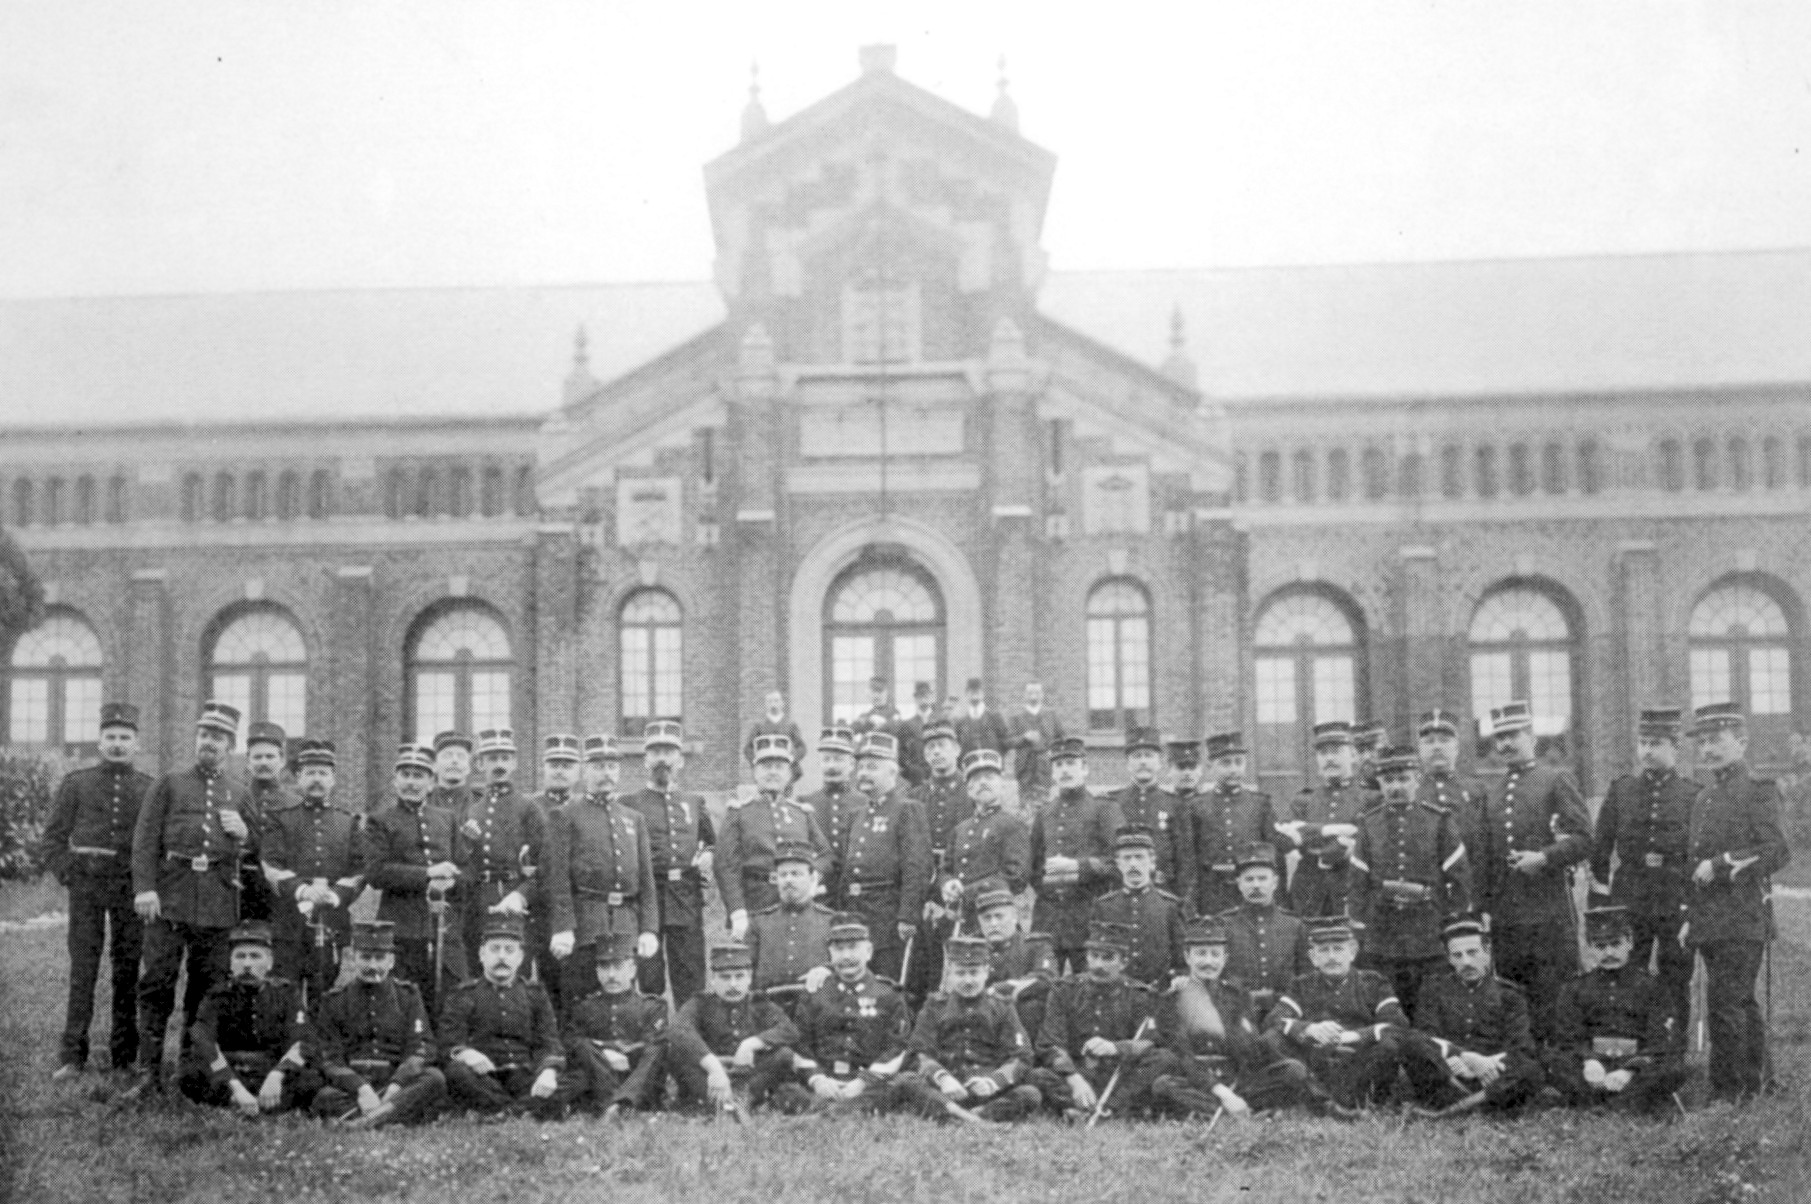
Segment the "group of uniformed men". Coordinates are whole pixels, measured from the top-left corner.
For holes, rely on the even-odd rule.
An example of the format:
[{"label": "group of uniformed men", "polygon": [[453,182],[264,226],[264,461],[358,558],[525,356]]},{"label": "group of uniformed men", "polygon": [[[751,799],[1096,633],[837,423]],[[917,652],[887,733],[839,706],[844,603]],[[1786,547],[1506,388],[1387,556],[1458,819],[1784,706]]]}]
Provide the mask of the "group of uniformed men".
[{"label": "group of uniformed men", "polygon": [[[1133,728],[1125,744],[1129,784],[1107,795],[1090,792],[1085,742],[1052,732],[1011,745],[1050,775],[1049,797],[1006,806],[1004,733],[926,712],[909,737],[917,785],[903,783],[896,716],[825,729],[817,745],[823,788],[796,799],[798,736],[775,706],[747,741],[755,789],[714,823],[702,796],[679,789],[686,739],[678,722],[649,722],[642,744],[646,786],[624,792],[614,737],[547,736],[540,795],[518,792],[511,732],[449,733],[398,750],[393,799],[364,818],[334,804],[334,745],[255,722],[248,731],[249,786],[222,772],[242,717],[211,701],[197,721],[194,765],[155,781],[133,768],[138,713],[118,702],[102,708],[100,765],[67,775],[46,832],[46,865],[70,888],[70,995],[56,1079],[84,1072],[99,959],[112,930],[112,1067],[136,1067],[126,1100],[164,1092],[163,1044],[185,959],[180,1091],[251,1115],[302,1106],[359,1127],[422,1118],[450,1104],[481,1112],[649,1109],[671,1102],[731,1110],[911,1112],[971,1122],[1037,1114],[1237,1114],[1295,1104],[1335,1117],[1393,1100],[1439,1115],[1523,1105],[1548,1085],[1569,1101],[1651,1108],[1678,1100],[1694,950],[1707,966],[1711,1096],[1738,1100],[1763,1088],[1766,1035],[1754,985],[1769,933],[1765,880],[1787,863],[1776,788],[1747,774],[1743,715],[1729,703],[1698,708],[1691,729],[1708,785],[1678,775],[1679,710],[1642,712],[1638,773],[1613,783],[1594,824],[1568,775],[1536,760],[1529,707],[1513,702],[1490,716],[1504,775],[1488,785],[1457,774],[1460,721],[1441,709],[1419,717],[1416,746],[1385,746],[1381,729],[1326,722],[1313,729],[1320,783],[1279,808],[1245,782],[1246,748],[1234,732],[1200,744]],[[1571,868],[1589,861],[1594,905],[1583,918],[1594,968],[1580,974]],[[715,880],[729,931],[706,955],[705,879]],[[375,922],[353,924],[349,907],[367,886],[382,892]]]}]

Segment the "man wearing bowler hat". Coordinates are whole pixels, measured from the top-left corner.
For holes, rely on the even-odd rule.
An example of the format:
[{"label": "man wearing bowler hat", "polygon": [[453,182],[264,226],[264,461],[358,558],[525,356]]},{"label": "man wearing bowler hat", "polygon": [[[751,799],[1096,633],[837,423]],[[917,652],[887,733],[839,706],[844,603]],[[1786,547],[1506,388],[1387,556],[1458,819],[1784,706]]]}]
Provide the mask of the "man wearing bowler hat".
[{"label": "man wearing bowler hat", "polygon": [[341,952],[350,940],[350,908],[363,888],[359,817],[330,801],[335,784],[336,752],[332,741],[303,739],[295,755],[300,798],[265,814],[261,840],[263,872],[272,885],[275,899],[272,927],[275,941],[276,973],[300,985],[311,1010],[337,982]]},{"label": "man wearing bowler hat", "polygon": [[134,831],[140,806],[154,779],[135,768],[139,712],[132,704],[116,702],[101,706],[99,764],[68,772],[61,782],[40,843],[42,866],[68,889],[68,946],[70,970],[65,1023],[54,1080],[59,1082],[81,1074],[87,1063],[95,991],[103,951],[111,934],[111,1016],[109,1038],[110,1066],[117,1071],[128,1070],[136,1060],[138,1044],[136,1002],[143,924],[133,906],[131,871]]},{"label": "man wearing bowler hat", "polygon": [[383,921],[353,924],[351,943],[352,979],[327,994],[317,1009],[313,1027],[320,1073],[327,1084],[316,1094],[311,1109],[319,1118],[338,1119],[356,1111],[348,1127],[365,1128],[424,1120],[447,1093],[444,1075],[436,1066],[436,1046],[432,1026],[416,985],[392,977],[396,961],[393,924]]},{"label": "man wearing bowler hat", "polygon": [[1192,850],[1185,854],[1192,858],[1195,887],[1194,912],[1199,915],[1221,914],[1240,903],[1237,881],[1237,854],[1250,844],[1276,840],[1276,816],[1269,794],[1249,788],[1244,780],[1247,766],[1247,750],[1241,732],[1225,732],[1208,737],[1206,750],[1211,786],[1206,792],[1192,796],[1183,827],[1190,834]]}]

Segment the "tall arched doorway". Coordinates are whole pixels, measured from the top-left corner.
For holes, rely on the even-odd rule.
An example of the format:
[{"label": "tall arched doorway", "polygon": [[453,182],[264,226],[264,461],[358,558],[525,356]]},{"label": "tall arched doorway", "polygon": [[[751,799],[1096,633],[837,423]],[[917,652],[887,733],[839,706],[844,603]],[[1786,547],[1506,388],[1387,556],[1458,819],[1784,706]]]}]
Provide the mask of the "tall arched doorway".
[{"label": "tall arched doorway", "polygon": [[879,677],[889,682],[896,707],[909,708],[915,684],[928,683],[937,699],[945,696],[946,612],[935,578],[901,551],[875,549],[864,555],[837,577],[825,597],[823,621],[824,695],[828,719],[848,721],[869,708],[869,680]]}]

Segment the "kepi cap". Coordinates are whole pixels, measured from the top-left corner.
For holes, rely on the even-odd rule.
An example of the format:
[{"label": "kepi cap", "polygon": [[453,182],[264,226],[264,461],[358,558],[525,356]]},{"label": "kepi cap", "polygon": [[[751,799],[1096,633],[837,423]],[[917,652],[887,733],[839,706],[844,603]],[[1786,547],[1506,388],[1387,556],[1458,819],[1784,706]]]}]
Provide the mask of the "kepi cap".
[{"label": "kepi cap", "polygon": [[1235,871],[1240,872],[1249,867],[1259,866],[1275,870],[1279,867],[1276,847],[1270,843],[1261,841],[1247,843],[1239,849],[1235,862]]},{"label": "kepi cap", "polygon": [[989,772],[1003,773],[1005,762],[998,751],[988,748],[976,748],[961,757],[960,769],[965,779],[978,773]]},{"label": "kepi cap", "polygon": [[1241,732],[1229,731],[1208,736],[1206,743],[1206,755],[1210,761],[1228,756],[1247,754],[1247,749]]},{"label": "kepi cap", "polygon": [[1202,745],[1200,741],[1180,740],[1168,742],[1167,747],[1168,759],[1171,765],[1177,768],[1195,768],[1200,765],[1202,756]]},{"label": "kepi cap", "polygon": [[583,743],[584,758],[589,761],[621,760],[622,756],[616,737],[611,734],[604,733],[586,736]]},{"label": "kepi cap", "polygon": [[1312,729],[1312,746],[1318,748],[1330,745],[1353,744],[1353,731],[1351,723],[1341,720],[1332,720],[1315,724]]},{"label": "kepi cap", "polygon": [[831,918],[826,938],[826,943],[852,942],[871,939],[871,933],[865,918],[857,912],[841,912]]},{"label": "kepi cap", "polygon": [[1422,713],[1417,720],[1417,736],[1424,736],[1437,733],[1457,735],[1460,729],[1460,719],[1454,712],[1440,708],[1436,708]]},{"label": "kepi cap", "polygon": [[435,752],[426,746],[415,743],[403,743],[399,747],[394,765],[394,769],[415,768],[423,770],[431,774],[435,767]]},{"label": "kepi cap", "polygon": [[484,729],[478,733],[477,748],[477,755],[481,756],[491,753],[505,753],[514,755],[517,751],[512,729],[507,728]]},{"label": "kepi cap", "polygon": [[1677,739],[1683,727],[1683,711],[1676,707],[1653,707],[1640,710],[1638,720],[1638,735],[1651,738]]},{"label": "kepi cap", "polygon": [[1744,726],[1745,718],[1739,705],[1734,702],[1718,702],[1699,707],[1694,711],[1692,730],[1694,736],[1708,733],[1723,729]]},{"label": "kepi cap", "polygon": [[1196,945],[1226,945],[1229,941],[1229,933],[1224,920],[1217,916],[1202,916],[1191,921],[1184,927],[1183,942],[1184,947]]},{"label": "kepi cap", "polygon": [[1141,749],[1163,752],[1164,745],[1161,735],[1155,727],[1143,726],[1135,726],[1128,729],[1123,751],[1128,754]]},{"label": "kepi cap", "polygon": [[445,748],[452,747],[460,747],[469,753],[473,751],[474,745],[472,738],[465,733],[455,730],[446,730],[436,734],[433,739],[432,746],[432,752],[436,755]]},{"label": "kepi cap", "polygon": [[822,728],[818,748],[818,752],[839,752],[853,755],[854,751],[855,738],[853,730],[848,725],[836,724]]},{"label": "kepi cap", "polygon": [[1521,700],[1515,700],[1490,710],[1491,727],[1493,736],[1513,732],[1532,729],[1534,722],[1530,704]]},{"label": "kepi cap", "polygon": [[1084,943],[1084,949],[1105,952],[1113,952],[1128,956],[1135,944],[1136,930],[1132,925],[1101,921],[1093,921],[1089,923],[1087,939]]},{"label": "kepi cap", "polygon": [[138,731],[140,714],[139,708],[131,703],[121,702],[109,702],[102,705],[99,727],[103,730],[112,727],[127,727]]},{"label": "kepi cap", "polygon": [[790,737],[784,733],[768,733],[755,736],[753,742],[752,760],[757,765],[764,761],[777,760],[793,763],[794,753]]},{"label": "kepi cap", "polygon": [[394,935],[395,923],[388,921],[363,921],[352,924],[351,945],[355,951],[372,952],[395,952]]},{"label": "kepi cap", "polygon": [[868,758],[898,762],[898,740],[890,733],[876,731],[865,733],[860,739],[856,748],[857,758]]},{"label": "kepi cap", "polygon": [[294,756],[294,760],[298,768],[313,765],[322,765],[333,769],[337,764],[335,744],[331,741],[315,739],[304,739],[300,744]]},{"label": "kepi cap", "polygon": [[274,744],[281,748],[287,748],[288,738],[284,728],[279,724],[268,721],[255,721],[248,726],[245,746],[247,750],[257,744]]},{"label": "kepi cap", "polygon": [[614,932],[601,935],[597,938],[595,960],[599,964],[636,958],[636,934],[621,932]]},{"label": "kepi cap", "polygon": [[[241,713],[235,706],[222,702],[210,700],[204,702],[197,723],[198,727],[209,728],[236,736],[241,721]],[[280,734],[278,744],[283,743]]]},{"label": "kepi cap", "polygon": [[752,969],[753,965],[752,949],[748,945],[740,943],[724,943],[712,947],[709,954],[709,969],[714,972]]},{"label": "kepi cap", "polygon": [[667,719],[649,721],[644,727],[643,736],[644,751],[659,747],[667,747],[683,749],[684,739],[682,724],[678,721]]},{"label": "kepi cap", "polygon": [[972,897],[976,915],[1003,906],[1016,905],[1016,898],[1006,882],[1002,879],[996,877],[982,880],[974,886]]},{"label": "kepi cap", "polygon": [[1113,847],[1115,853],[1124,850],[1155,850],[1155,840],[1151,829],[1147,825],[1128,824],[1118,828],[1115,833]]},{"label": "kepi cap", "polygon": [[542,761],[580,761],[582,752],[582,744],[579,737],[573,734],[560,733],[546,736],[543,741]]},{"label": "kepi cap", "polygon": [[273,943],[271,927],[267,922],[259,920],[242,921],[229,935],[229,946],[237,946],[243,944],[260,944],[268,948],[272,947]]},{"label": "kepi cap", "polygon": [[1587,943],[1609,943],[1628,935],[1632,935],[1633,927],[1630,912],[1626,906],[1612,905],[1588,909],[1584,914],[1584,930]]},{"label": "kepi cap", "polygon": [[950,939],[945,946],[945,964],[954,967],[988,967],[990,963],[990,946],[986,940],[978,937],[957,936]]}]

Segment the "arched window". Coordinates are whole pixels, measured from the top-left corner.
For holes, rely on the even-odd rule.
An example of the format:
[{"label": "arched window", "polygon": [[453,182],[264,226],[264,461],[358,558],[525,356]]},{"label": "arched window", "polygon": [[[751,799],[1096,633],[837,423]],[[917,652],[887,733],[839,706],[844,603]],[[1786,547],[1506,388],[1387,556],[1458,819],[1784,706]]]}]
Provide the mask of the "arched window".
[{"label": "arched window", "polygon": [[247,475],[245,487],[244,512],[246,519],[254,521],[261,521],[269,516],[268,478],[264,470],[254,470]]},{"label": "arched window", "polygon": [[195,522],[200,520],[204,513],[204,483],[201,474],[192,472],[184,475],[181,500],[181,519],[186,522]]},{"label": "arched window", "polygon": [[45,483],[43,507],[43,520],[46,525],[58,525],[66,520],[64,496],[64,482],[61,477],[51,476]]},{"label": "arched window", "polygon": [[501,468],[491,464],[483,470],[480,507],[482,515],[486,517],[494,517],[500,515],[503,509],[503,478]]},{"label": "arched window", "polygon": [[404,726],[419,742],[430,742],[437,732],[453,729],[473,734],[481,730],[510,726],[513,663],[509,638],[501,621],[487,608],[477,603],[453,602],[432,609],[418,622],[408,647],[409,722]]},{"label": "arched window", "polygon": [[90,625],[72,612],[54,609],[35,627],[21,635],[14,644],[10,658],[7,700],[7,731],[9,743],[68,747],[96,744],[99,738],[99,715],[102,699],[102,645]]},{"label": "arched window", "polygon": [[936,698],[944,698],[945,608],[936,582],[916,564],[902,558],[859,561],[838,578],[826,595],[824,623],[827,719],[847,722],[870,707],[868,684],[873,677],[885,678],[893,688],[895,706],[909,700],[916,682],[928,682]]},{"label": "arched window", "polygon": [[317,469],[310,476],[308,507],[308,516],[312,519],[324,519],[330,516],[333,510],[332,477],[328,469]]},{"label": "arched window", "polygon": [[1678,492],[1683,490],[1685,483],[1683,450],[1678,440],[1669,438],[1661,441],[1658,448],[1659,454],[1658,475],[1661,488],[1670,492]]},{"label": "arched window", "polygon": [[106,522],[117,524],[125,522],[128,508],[128,483],[125,475],[115,475],[109,480],[106,507]]},{"label": "arched window", "polygon": [[449,512],[453,517],[462,518],[469,517],[473,508],[472,485],[472,475],[469,467],[461,465],[453,468],[450,474],[449,503]]},{"label": "arched window", "polygon": [[1573,663],[1575,642],[1571,624],[1557,602],[1544,591],[1515,584],[1488,594],[1474,612],[1469,631],[1472,708],[1475,716],[1487,730],[1489,710],[1514,699],[1525,699],[1531,703],[1536,736],[1558,736],[1570,731],[1573,708]]},{"label": "arched window", "polygon": [[1577,445],[1577,478],[1580,491],[1587,495],[1594,495],[1602,489],[1602,473],[1599,446],[1595,440],[1587,439]]},{"label": "arched window", "polygon": [[1329,451],[1327,469],[1327,500],[1337,502],[1346,500],[1350,492],[1350,466],[1349,453],[1343,448],[1336,448]]},{"label": "arched window", "polygon": [[1262,610],[1253,629],[1256,723],[1253,751],[1260,780],[1281,786],[1299,785],[1309,779],[1312,725],[1321,722],[1355,719],[1360,691],[1360,639],[1358,627],[1348,611],[1323,593],[1299,589],[1274,598]]},{"label": "arched window", "polygon": [[257,720],[279,723],[292,738],[306,733],[307,654],[300,630],[286,612],[276,606],[261,604],[234,610],[218,628],[207,653],[209,697],[237,706],[242,716],[239,746],[243,748],[244,726]]},{"label": "arched window", "polygon": [[212,514],[213,519],[218,522],[225,522],[234,517],[236,510],[236,483],[232,473],[220,472],[215,475],[214,484]]},{"label": "arched window", "polygon": [[1141,585],[1126,579],[1112,579],[1096,585],[1087,599],[1085,630],[1087,658],[1088,726],[1095,731],[1123,730],[1152,723],[1150,599]]},{"label": "arched window", "polygon": [[1706,491],[1718,488],[1716,444],[1710,438],[1700,438],[1694,444],[1693,451],[1695,488]]},{"label": "arched window", "polygon": [[96,521],[96,489],[94,477],[85,474],[78,477],[75,484],[73,514],[74,521],[81,525],[90,525]]},{"label": "arched window", "polygon": [[292,470],[285,470],[279,475],[275,502],[275,514],[280,521],[291,521],[298,517],[300,510],[300,482],[297,473]]},{"label": "arched window", "polygon": [[1259,459],[1259,500],[1266,503],[1274,503],[1280,500],[1281,488],[1281,466],[1280,453],[1271,449],[1262,453]]},{"label": "arched window", "polygon": [[1511,445],[1508,450],[1508,481],[1510,492],[1517,496],[1525,496],[1533,492],[1535,485],[1532,462],[1527,444],[1518,442]]},{"label": "arched window", "polygon": [[439,507],[439,484],[438,473],[431,467],[425,467],[418,473],[412,512],[418,517],[427,518],[435,515]]},{"label": "arched window", "polygon": [[1369,500],[1382,500],[1386,495],[1388,479],[1387,462],[1385,454],[1381,448],[1372,446],[1366,448],[1362,454],[1361,463],[1365,496]]},{"label": "arched window", "polygon": [[1787,612],[1779,600],[1752,582],[1736,580],[1713,587],[1694,607],[1688,627],[1691,698],[1694,708],[1713,702],[1735,701],[1749,716],[1751,760],[1758,765],[1784,765],[1789,763],[1788,737],[1793,729],[1794,683],[1793,631]]},{"label": "arched window", "polygon": [[638,737],[651,719],[683,719],[682,697],[683,615],[677,600],[661,589],[641,589],[630,595],[622,607],[619,625],[622,735]]},{"label": "arched window", "polygon": [[1449,445],[1442,448],[1442,493],[1445,498],[1458,499],[1464,496],[1463,449],[1456,445]]},{"label": "arched window", "polygon": [[393,466],[386,474],[384,496],[384,511],[387,518],[400,519],[408,512],[408,475],[405,469]]},{"label": "arched window", "polygon": [[1239,503],[1247,502],[1250,496],[1249,467],[1247,456],[1244,452],[1237,452],[1234,458],[1234,500]]},{"label": "arched window", "polygon": [[1315,467],[1313,453],[1306,449],[1299,449],[1291,456],[1292,478],[1292,496],[1295,501],[1303,503],[1313,502],[1316,494]]},{"label": "arched window", "polygon": [[537,500],[535,491],[534,470],[532,465],[522,465],[517,469],[515,488],[515,512],[519,515],[533,515],[537,509]]},{"label": "arched window", "polygon": [[1752,483],[1752,471],[1747,440],[1739,436],[1732,436],[1726,444],[1728,468],[1727,478],[1732,488],[1738,491],[1747,491]]},{"label": "arched window", "polygon": [[1771,435],[1764,438],[1761,445],[1762,475],[1764,487],[1771,490],[1782,488],[1786,484],[1784,449],[1779,438]]},{"label": "arched window", "polygon": [[20,527],[31,526],[34,516],[34,490],[32,481],[28,478],[22,477],[14,481],[12,493],[13,505],[13,525]]},{"label": "arched window", "polygon": [[1496,449],[1493,445],[1485,444],[1475,449],[1475,490],[1478,497],[1485,498],[1494,498],[1498,490],[1498,477]]},{"label": "arched window", "polygon": [[1542,490],[1549,494],[1559,494],[1565,492],[1566,487],[1564,457],[1564,449],[1559,442],[1548,442],[1543,446],[1541,461]]},{"label": "arched window", "polygon": [[1400,463],[1399,478],[1399,495],[1406,499],[1416,499],[1420,497],[1425,487],[1425,457],[1419,451],[1411,451],[1403,456]]}]

